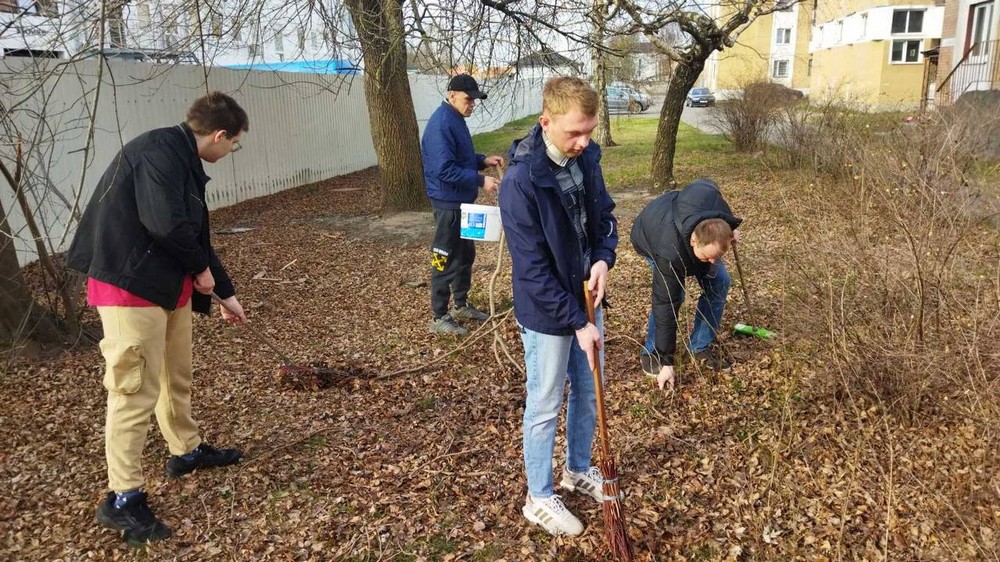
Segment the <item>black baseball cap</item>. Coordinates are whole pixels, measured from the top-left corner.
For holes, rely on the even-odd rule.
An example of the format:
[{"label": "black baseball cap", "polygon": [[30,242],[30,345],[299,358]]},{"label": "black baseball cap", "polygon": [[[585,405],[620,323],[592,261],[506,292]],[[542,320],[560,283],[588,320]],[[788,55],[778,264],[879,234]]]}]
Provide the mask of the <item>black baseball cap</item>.
[{"label": "black baseball cap", "polygon": [[466,93],[470,98],[477,99],[486,99],[488,95],[480,90],[478,84],[474,78],[468,74],[459,74],[452,77],[449,81],[447,88],[448,91],[458,91]]}]

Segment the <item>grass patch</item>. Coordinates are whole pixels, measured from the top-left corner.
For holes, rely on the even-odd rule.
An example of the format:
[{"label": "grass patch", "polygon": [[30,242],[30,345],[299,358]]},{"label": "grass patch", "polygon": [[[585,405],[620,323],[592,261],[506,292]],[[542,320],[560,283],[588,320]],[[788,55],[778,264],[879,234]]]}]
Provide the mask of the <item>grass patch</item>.
[{"label": "grass patch", "polygon": [[538,121],[538,115],[534,114],[518,120],[509,122],[499,129],[490,132],[482,133],[472,136],[476,152],[488,155],[502,155],[506,160],[508,151],[513,140],[524,137]]},{"label": "grass patch", "polygon": [[[622,116],[612,116],[612,137],[618,146],[603,148],[602,165],[606,184],[610,189],[651,184],[650,172],[653,151],[659,120],[653,118]],[[732,151],[729,143],[722,136],[704,133],[682,122],[679,130],[675,161],[675,174],[679,181],[688,181],[704,176],[707,169],[718,168],[732,163],[732,159],[741,157]],[[506,156],[512,141],[525,136],[538,120],[537,114],[509,123],[495,131],[474,135],[473,140],[477,151],[484,154],[496,154]]]},{"label": "grass patch", "polygon": [[429,411],[434,409],[436,405],[436,397],[433,393],[420,399],[416,402],[415,407],[417,411]]}]

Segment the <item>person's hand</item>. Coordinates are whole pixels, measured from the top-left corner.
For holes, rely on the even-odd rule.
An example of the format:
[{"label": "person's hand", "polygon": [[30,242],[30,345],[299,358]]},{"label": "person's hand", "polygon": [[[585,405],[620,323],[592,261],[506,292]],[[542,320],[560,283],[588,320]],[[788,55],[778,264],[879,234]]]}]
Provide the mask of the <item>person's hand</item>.
[{"label": "person's hand", "polygon": [[244,310],[235,295],[222,300],[220,307],[221,315],[225,321],[236,324],[242,324],[247,322],[247,318]]},{"label": "person's hand", "polygon": [[601,260],[592,265],[587,287],[590,294],[588,296],[594,299],[594,306],[595,310],[600,306],[606,291],[608,272],[608,266],[605,261]]},{"label": "person's hand", "polygon": [[498,191],[500,184],[500,180],[494,177],[490,176],[484,176],[484,182],[483,189],[488,193],[495,193]]},{"label": "person's hand", "polygon": [[576,336],[581,348],[588,358],[588,363],[592,371],[596,367],[597,355],[602,346],[600,332],[594,324],[589,322],[586,326],[576,331]]},{"label": "person's hand", "polygon": [[669,390],[673,392],[675,384],[674,366],[666,365],[661,367],[660,371],[656,378],[659,389],[662,391],[666,390],[665,385],[669,384]]},{"label": "person's hand", "polygon": [[489,156],[485,158],[484,163],[487,166],[502,166],[504,163],[504,159],[500,156]]},{"label": "person's hand", "polygon": [[738,243],[739,241],[740,236],[739,233],[739,229],[734,229],[732,232],[732,241]]},{"label": "person's hand", "polygon": [[215,284],[214,277],[211,272],[209,267],[194,276],[193,285],[195,290],[202,294],[211,294],[214,289]]}]

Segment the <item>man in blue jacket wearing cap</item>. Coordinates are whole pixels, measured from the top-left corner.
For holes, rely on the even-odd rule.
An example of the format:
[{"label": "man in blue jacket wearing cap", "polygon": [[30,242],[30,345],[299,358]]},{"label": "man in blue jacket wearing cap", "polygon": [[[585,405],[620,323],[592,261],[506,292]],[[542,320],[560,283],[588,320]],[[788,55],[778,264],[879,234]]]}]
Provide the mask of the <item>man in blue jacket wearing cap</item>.
[{"label": "man in blue jacket wearing cap", "polygon": [[[432,333],[466,336],[469,331],[457,323],[457,318],[483,322],[489,316],[467,302],[475,256],[474,241],[460,238],[460,207],[462,203],[474,203],[480,188],[490,193],[496,193],[500,185],[498,179],[479,173],[487,167],[502,165],[503,159],[499,156],[486,156],[475,152],[471,134],[465,121],[473,112],[477,100],[488,98],[469,74],[460,74],[450,78],[446,99],[428,120],[422,139],[423,169],[427,192],[432,204],[435,223],[435,234],[431,250],[431,305],[433,317],[429,327]],[[449,311],[449,301],[454,297],[454,307]]]}]

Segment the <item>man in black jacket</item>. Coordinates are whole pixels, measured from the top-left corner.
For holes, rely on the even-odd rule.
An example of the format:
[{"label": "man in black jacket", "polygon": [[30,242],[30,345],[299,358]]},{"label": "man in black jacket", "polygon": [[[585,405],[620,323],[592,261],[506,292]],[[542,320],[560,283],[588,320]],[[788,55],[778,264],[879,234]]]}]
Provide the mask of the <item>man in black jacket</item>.
[{"label": "man in black jacket", "polygon": [[100,346],[107,365],[103,383],[108,392],[105,442],[110,492],[97,511],[98,522],[119,531],[131,545],[168,538],[172,531],[151,512],[144,492],[141,459],[151,414],[155,413],[159,427],[172,453],[166,464],[166,476],[179,477],[197,469],[234,464],[243,454],[237,449],[217,449],[202,441],[191,413],[192,357],[192,311],[209,314],[213,291],[222,299],[222,318],[238,324],[247,320],[224,267],[211,246],[208,209],[205,201],[206,175],[201,161],[215,162],[240,148],[239,142],[249,123],[245,111],[229,96],[216,92],[197,100],[189,109],[185,123],[147,132],[125,145],[103,175],[83,215],[67,257],[67,265],[88,275],[88,303],[98,308],[104,333]]},{"label": "man in black jacket", "polygon": [[684,286],[686,277],[695,276],[703,291],[698,303],[693,330],[688,348],[695,357],[715,369],[728,368],[729,364],[712,344],[716,339],[731,281],[722,259],[730,244],[738,240],[738,227],[743,220],[734,216],[714,181],[701,178],[681,190],[665,193],[648,204],[635,220],[631,233],[631,241],[637,252],[647,258],[653,274],[652,306],[647,329],[647,338],[640,358],[643,370],[648,376],[655,376],[661,390],[668,382],[672,389],[674,383],[673,358],[676,348],[677,314],[685,297]]}]

